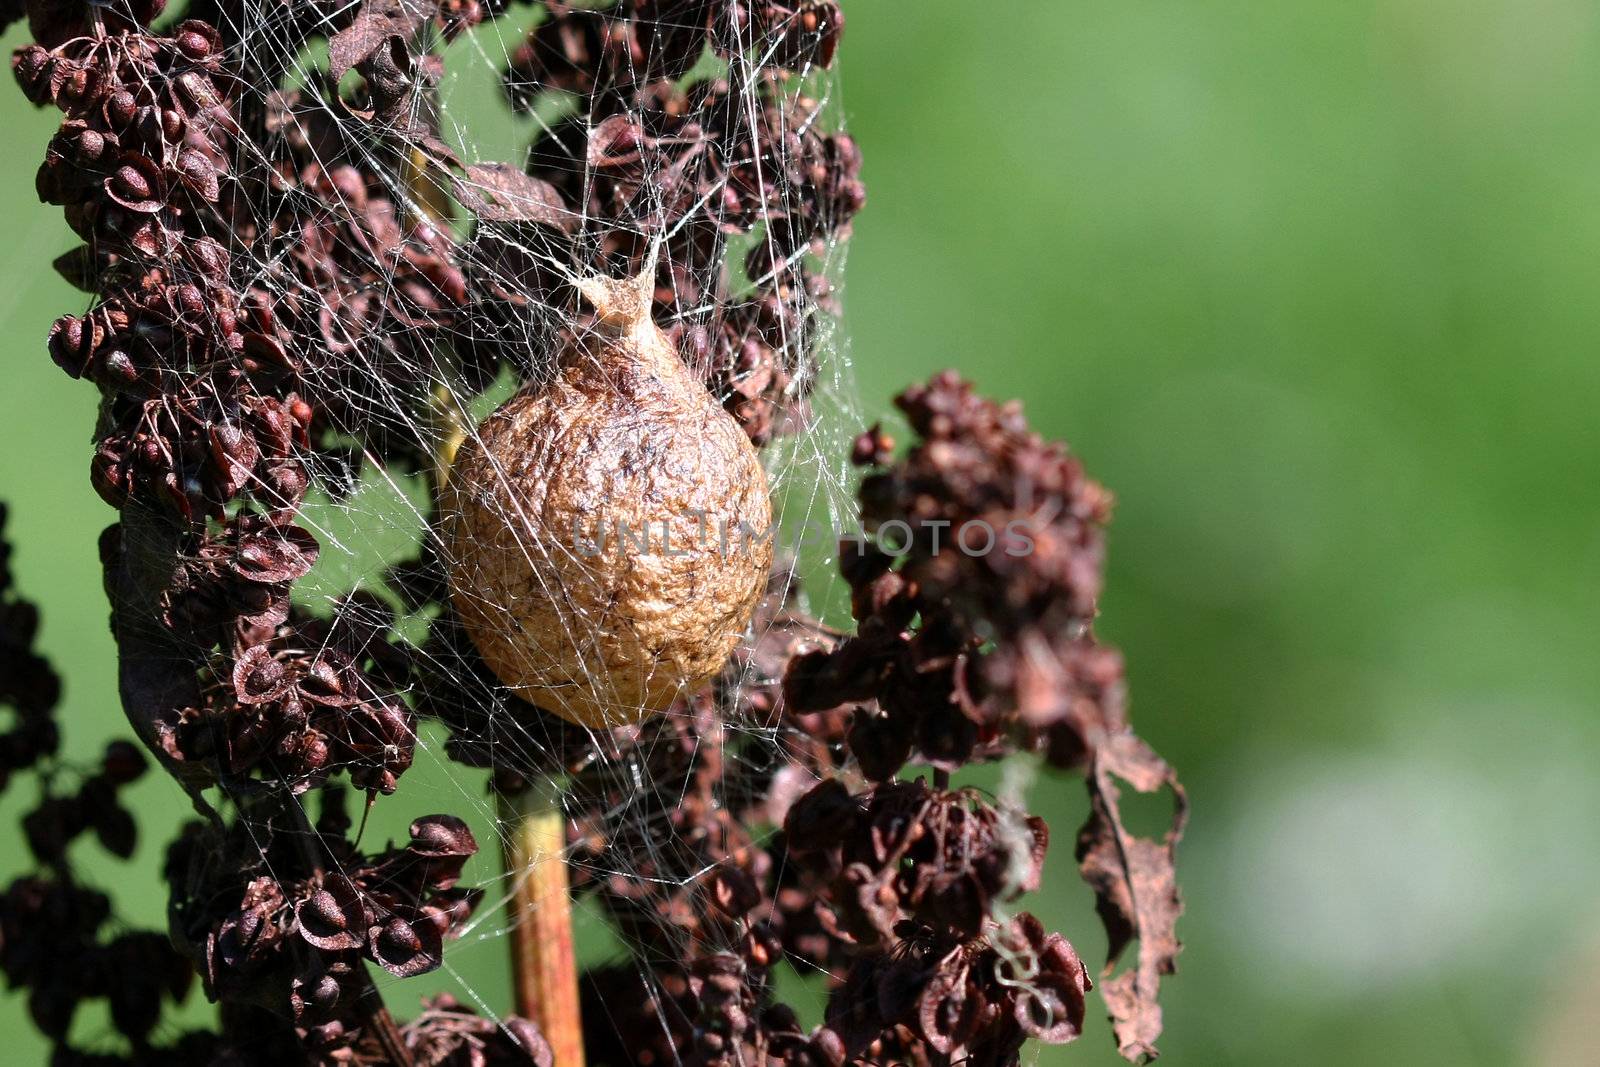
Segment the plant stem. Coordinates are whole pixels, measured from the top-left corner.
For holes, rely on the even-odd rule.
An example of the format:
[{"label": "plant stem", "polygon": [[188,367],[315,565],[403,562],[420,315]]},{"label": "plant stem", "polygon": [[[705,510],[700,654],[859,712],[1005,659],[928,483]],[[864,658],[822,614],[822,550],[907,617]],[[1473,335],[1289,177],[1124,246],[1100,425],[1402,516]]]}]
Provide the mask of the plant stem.
[{"label": "plant stem", "polygon": [[458,401],[443,383],[434,385],[430,403],[438,440],[435,450],[433,473],[436,491],[443,489],[448,480],[449,471],[461,443],[465,440],[468,427]]},{"label": "plant stem", "polygon": [[[552,1051],[553,1067],[584,1067],[585,1062],[572,927],[568,874],[564,855],[566,822],[555,787],[532,785],[517,796],[499,795],[500,817],[504,826],[503,861],[510,888],[508,912],[516,1013],[536,1024]],[[457,450],[466,437],[468,424],[456,398],[441,383],[433,388],[432,407],[439,438],[435,449],[433,474],[436,494],[445,488]]]},{"label": "plant stem", "polygon": [[[510,951],[517,1014],[535,1024],[551,1047],[554,1067],[584,1067],[585,1061],[572,930],[568,874],[564,855],[566,822],[557,790],[549,785],[535,785],[514,796],[499,794],[500,817],[504,827],[503,860],[509,886]],[[467,432],[463,414],[453,396],[443,386],[435,386],[432,400],[439,440],[436,448],[434,474],[436,493],[445,487],[455,455]]]},{"label": "plant stem", "polygon": [[372,1028],[378,1041],[394,1067],[412,1067],[413,1063],[399,1028],[383,1001],[382,997],[365,965],[361,963],[358,967],[362,986],[358,998],[358,1003]]},{"label": "plant stem", "polygon": [[565,818],[555,789],[534,787],[515,797],[501,796],[502,819],[506,828],[504,855],[510,890],[511,953],[517,1012],[535,1023],[552,1049],[554,1067],[584,1067],[584,1053],[572,930],[568,874],[565,859]]}]

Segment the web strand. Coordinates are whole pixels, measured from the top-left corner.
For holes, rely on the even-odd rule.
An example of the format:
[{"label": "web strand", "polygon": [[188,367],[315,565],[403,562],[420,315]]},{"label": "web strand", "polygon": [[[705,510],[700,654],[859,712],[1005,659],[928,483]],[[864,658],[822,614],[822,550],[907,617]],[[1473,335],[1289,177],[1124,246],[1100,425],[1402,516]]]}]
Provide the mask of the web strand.
[{"label": "web strand", "polygon": [[[319,47],[306,36],[345,24],[349,12],[335,9],[313,27],[285,25],[272,6],[251,4],[219,10],[240,71],[262,80],[251,93],[297,86],[274,137],[246,141],[236,171],[272,168],[287,154],[305,166],[352,167],[395,205],[400,234],[416,221],[453,234],[452,261],[477,294],[493,293],[495,306],[421,315],[352,313],[371,306],[413,310],[404,236],[389,270],[332,294],[294,266],[307,230],[333,229],[336,240],[371,239],[371,226],[351,226],[349,197],[301,201],[293,209],[304,223],[275,245],[251,247],[245,282],[295,306],[339,357],[318,389],[348,398],[330,436],[349,439],[349,469],[341,472],[325,450],[309,456],[320,488],[298,519],[321,543],[322,557],[299,603],[314,614],[350,612],[349,584],[392,598],[384,574],[409,544],[431,568],[444,567],[426,458],[444,454],[511,390],[546,373],[554,348],[588,327],[573,284],[587,272],[621,276],[658,267],[657,319],[676,339],[694,370],[745,416],[763,451],[773,495],[791,528],[822,531],[808,564],[831,566],[831,535],[852,511],[844,429],[859,419],[837,317],[846,222],[801,201],[815,192],[789,182],[808,160],[789,156],[788,137],[815,137],[834,105],[831,75],[805,64],[795,72],[774,63],[781,34],[761,48],[744,27],[731,60],[701,55],[678,127],[722,128],[741,154],[687,198],[673,179],[698,162],[655,146],[621,182],[592,164],[592,130],[603,120],[648,115],[619,105],[614,85],[599,85],[588,95],[522,83],[536,98],[516,127],[554,163],[536,171],[571,193],[556,224],[486,220],[459,206],[502,190],[472,181],[473,166],[501,162],[479,156],[479,127],[508,125],[502,116],[463,113],[417,72],[409,116],[438,113],[465,180],[433,168],[418,174],[409,154],[353,117],[328,84]],[[561,792],[571,818],[589,824],[601,846],[581,843],[567,852],[581,890],[607,884],[632,903],[618,935],[634,975],[647,986],[687,952],[683,923],[672,916],[717,866],[701,842],[686,839],[670,812],[695,786],[704,730],[720,736],[710,794],[730,807],[781,759],[782,727],[727,715],[741,706],[744,687],[773,681],[730,676],[720,697],[622,738],[575,732],[533,713],[477,672],[458,636],[422,638],[414,651],[419,690],[399,694],[425,710],[446,699],[488,704],[452,718],[448,745],[429,727],[417,731],[414,775],[447,783],[442,806],[494,831],[504,849],[511,835],[476,775],[454,759],[462,748],[479,752],[475,762],[520,769],[534,789]],[[444,83],[481,85],[517,63],[513,14],[463,34],[445,53]],[[504,944],[526,916],[507,913],[520,872],[487,873],[481,863],[478,884],[490,900],[459,932],[460,942]],[[459,998],[499,1022],[505,1006],[479,990],[470,965],[445,967]],[[730,216],[727,172],[744,165],[751,172],[755,217]],[[789,247],[777,239],[775,220],[811,212],[816,235]],[[602,10],[584,15],[595,38],[614,36],[625,13]],[[323,159],[308,126],[331,126],[337,153]],[[501,368],[488,382],[464,354],[485,350]],[[627,58],[614,72],[616,82],[651,80]],[[779,572],[774,597],[787,599],[795,586],[793,566]],[[425,633],[439,607],[427,604],[405,632]],[[761,356],[744,369],[717,365],[743,348]],[[659,990],[655,1012],[664,1035],[677,1026],[663,1014],[672,998]],[[579,648],[596,636],[577,618],[566,638]],[[440,190],[456,205],[454,219],[433,216]],[[735,950],[732,930],[701,950]],[[759,270],[747,271],[741,256],[759,251]],[[565,766],[561,756],[581,749],[583,765]],[[663,758],[663,750],[688,744],[682,760]],[[831,413],[825,425],[810,416],[818,407]],[[762,374],[782,381],[752,387]]]}]

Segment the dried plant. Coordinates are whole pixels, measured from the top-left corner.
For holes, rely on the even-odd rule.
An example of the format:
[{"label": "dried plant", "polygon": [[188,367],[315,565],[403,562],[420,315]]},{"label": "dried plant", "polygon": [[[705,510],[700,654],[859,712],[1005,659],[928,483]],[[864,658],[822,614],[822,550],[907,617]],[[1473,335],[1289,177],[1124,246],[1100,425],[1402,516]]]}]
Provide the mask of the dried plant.
[{"label": "dried plant", "polygon": [[[63,113],[37,179],[84,245],[61,257],[60,273],[94,298],[84,315],[64,315],[47,347],[60,367],[102,394],[90,481],[119,514],[101,542],[121,696],[131,726],[199,816],[167,849],[170,930],[111,933],[109,899],[74,876],[67,846],[91,831],[113,855],[133,848],[135,815],[116,799],[146,766],[138,747],[122,740],[90,771],[57,759],[57,681],[31,648],[38,613],[11,594],[0,553],[0,696],[15,724],[0,738],[0,771],[34,774],[40,804],[23,821],[40,872],[23,876],[0,902],[0,968],[23,987],[60,1064],[1015,1064],[1027,1039],[1063,1044],[1081,1033],[1094,980],[1070,943],[1020,908],[1040,886],[1049,830],[1018,799],[952,784],[952,772],[1015,755],[1083,774],[1092,814],[1076,843],[1082,875],[1096,892],[1111,951],[1100,982],[1120,1048],[1132,1060],[1155,1056],[1158,984],[1178,953],[1174,872],[1186,801],[1171,769],[1129,730],[1121,657],[1094,637],[1111,497],[1062,449],[949,373],[897,401],[917,440],[899,456],[878,427],[854,440],[864,536],[841,548],[855,626],[845,634],[808,614],[791,561],[780,554],[745,637],[708,686],[701,666],[672,675],[668,687],[604,677],[612,662],[581,635],[600,610],[579,597],[562,636],[591,689],[649,693],[635,714],[589,716],[590,729],[531,704],[481,654],[483,621],[461,620],[454,566],[469,554],[441,534],[436,508],[457,446],[482,450],[475,411],[512,387],[550,408],[555,369],[581,351],[602,378],[621,373],[614,345],[594,344],[607,313],[578,298],[588,278],[638,278],[676,394],[721,404],[725,453],[763,449],[769,477],[814,427],[808,397],[830,352],[831,258],[864,200],[856,146],[814,94],[835,57],[843,15],[827,0],[618,0],[600,5],[541,3],[503,78],[512,108],[540,117],[525,167],[468,159],[445,139],[440,48],[499,16],[503,5],[468,0],[198,1],[156,29],[162,0],[31,0],[4,6],[3,22],[26,17],[36,40],[12,61],[28,99]],[[392,1018],[373,974],[409,978],[441,967],[448,941],[484,918],[485,887],[464,881],[479,809],[417,817],[405,843],[365,849],[347,806],[348,788],[369,804],[399,792],[431,723],[460,765],[487,769],[508,861],[506,918],[524,1018],[432,997],[409,1023]],[[350,500],[365,478],[418,486],[416,553],[328,603],[304,592],[329,540],[318,517]],[[595,903],[631,949],[572,988],[570,930],[563,917],[570,892]],[[1119,815],[1119,785],[1171,791],[1176,813],[1163,840],[1137,837]],[[519,499],[472,496],[476,525],[502,523],[528,559],[530,582],[552,574],[548,548],[516,540]],[[827,1009],[814,1026],[775,996],[781,966],[827,976]],[[105,998],[124,1043],[115,1050],[78,1048],[70,1025],[80,1000]],[[198,984],[219,1007],[216,1031],[171,1037],[161,1011]],[[588,414],[619,440],[627,393]],[[304,53],[326,55],[326,68],[301,78]],[[682,459],[683,435],[666,435],[668,466]],[[497,455],[479,475],[510,471],[517,458]],[[541,825],[556,838],[551,857],[537,847]]]}]

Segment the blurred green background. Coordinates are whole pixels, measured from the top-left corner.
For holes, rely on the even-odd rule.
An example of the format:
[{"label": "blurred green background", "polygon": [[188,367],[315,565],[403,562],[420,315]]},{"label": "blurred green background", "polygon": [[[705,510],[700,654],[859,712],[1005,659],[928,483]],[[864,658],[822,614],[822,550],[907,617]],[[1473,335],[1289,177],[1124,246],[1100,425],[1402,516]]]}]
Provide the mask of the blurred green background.
[{"label": "blurred green background", "polygon": [[[1166,984],[1166,1061],[1176,1064],[1600,1063],[1600,722],[1599,718],[1600,446],[1600,8],[1586,0],[1348,0],[1342,3],[1017,0],[1004,4],[847,2],[843,107],[865,154],[869,200],[849,252],[847,317],[862,406],[874,415],[903,384],[955,365],[995,397],[1021,397],[1040,431],[1067,439],[1118,496],[1103,633],[1127,651],[1137,726],[1183,772],[1196,806],[1180,869],[1188,901],[1181,972]],[[85,483],[93,391],[56,371],[42,348],[50,319],[83,303],[47,266],[72,243],[57,211],[35,203],[32,175],[55,119],[31,111],[9,83],[0,94],[8,150],[0,159],[0,319],[7,371],[0,393],[0,496],[10,500],[21,590],[46,605],[43,647],[67,676],[67,748],[87,759],[119,724],[94,541],[111,516]],[[1084,811],[1076,782],[1044,780],[1033,796],[1057,831],[1047,888],[1033,906],[1095,961],[1105,943],[1071,866],[1071,836]],[[154,774],[137,787],[148,833],[133,870],[88,859],[132,922],[160,922],[159,842],[184,805]],[[472,988],[504,1008],[503,944],[490,924],[428,988]],[[385,833],[476,788],[433,767],[404,785]],[[16,997],[0,1001],[6,1063],[37,1063],[40,1049]],[[1099,1013],[1080,1043],[1037,1053],[1044,1064],[1117,1062]],[[0,835],[0,875],[26,863],[16,832]],[[27,797],[0,801],[0,826],[11,827]]]}]

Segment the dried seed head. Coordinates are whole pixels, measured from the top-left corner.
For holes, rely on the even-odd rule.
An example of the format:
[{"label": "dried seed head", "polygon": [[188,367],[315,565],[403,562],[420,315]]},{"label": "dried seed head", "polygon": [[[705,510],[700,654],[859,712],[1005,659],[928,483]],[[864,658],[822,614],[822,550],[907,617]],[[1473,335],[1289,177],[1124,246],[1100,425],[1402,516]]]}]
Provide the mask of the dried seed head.
[{"label": "dried seed head", "polygon": [[576,722],[596,728],[639,721],[716,674],[739,640],[765,587],[771,559],[771,511],[765,475],[753,446],[730,416],[692,376],[652,320],[646,281],[586,281],[581,289],[598,311],[598,328],[565,351],[552,382],[520,393],[491,415],[460,448],[443,500],[453,604],[483,658],[499,679],[528,700]]}]

